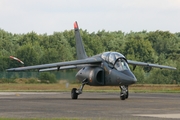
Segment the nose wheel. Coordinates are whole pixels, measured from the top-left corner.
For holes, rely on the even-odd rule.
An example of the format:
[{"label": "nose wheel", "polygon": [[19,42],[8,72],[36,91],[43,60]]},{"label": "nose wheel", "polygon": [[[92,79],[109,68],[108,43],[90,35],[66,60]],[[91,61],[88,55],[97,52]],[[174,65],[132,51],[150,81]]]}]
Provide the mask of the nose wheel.
[{"label": "nose wheel", "polygon": [[120,99],[123,100],[127,99],[129,95],[128,88],[128,86],[123,85],[121,86],[120,87],[121,90],[120,95]]}]

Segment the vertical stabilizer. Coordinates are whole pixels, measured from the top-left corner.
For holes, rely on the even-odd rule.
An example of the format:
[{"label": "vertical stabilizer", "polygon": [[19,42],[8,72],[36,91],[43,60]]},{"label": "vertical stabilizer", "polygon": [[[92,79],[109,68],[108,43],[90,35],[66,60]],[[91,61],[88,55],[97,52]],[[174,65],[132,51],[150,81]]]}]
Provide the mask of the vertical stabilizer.
[{"label": "vertical stabilizer", "polygon": [[74,25],[75,38],[76,42],[76,46],[77,58],[79,59],[83,59],[87,58],[87,57],[83,44],[82,40],[78,26],[77,22],[75,22]]}]

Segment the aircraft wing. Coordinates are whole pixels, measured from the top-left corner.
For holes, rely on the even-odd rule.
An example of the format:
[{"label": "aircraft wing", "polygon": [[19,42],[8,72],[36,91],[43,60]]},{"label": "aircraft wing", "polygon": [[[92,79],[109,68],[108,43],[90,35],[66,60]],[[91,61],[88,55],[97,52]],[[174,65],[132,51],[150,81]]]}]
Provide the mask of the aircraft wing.
[{"label": "aircraft wing", "polygon": [[127,60],[128,64],[136,66],[142,66],[149,67],[153,67],[163,69],[169,69],[176,70],[176,68],[174,67],[162,65],[154,64],[147,63],[143,62],[139,62],[130,60]]},{"label": "aircraft wing", "polygon": [[57,68],[56,69],[56,70],[67,69],[77,68],[76,67],[76,66],[86,64],[84,65],[91,64],[97,64],[102,62],[102,59],[100,58],[89,58],[85,59],[71,61],[63,62],[54,63],[46,64],[39,65],[29,66],[23,67],[13,68],[7,69],[8,72],[13,71],[21,71],[35,69],[39,69],[37,70],[44,69],[46,71],[53,69]]}]

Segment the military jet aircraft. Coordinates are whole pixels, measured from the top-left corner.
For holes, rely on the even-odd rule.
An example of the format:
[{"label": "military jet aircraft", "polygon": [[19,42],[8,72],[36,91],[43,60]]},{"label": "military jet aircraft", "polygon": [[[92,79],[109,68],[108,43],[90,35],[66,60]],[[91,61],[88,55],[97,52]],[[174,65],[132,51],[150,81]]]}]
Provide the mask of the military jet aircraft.
[{"label": "military jet aircraft", "polygon": [[77,79],[82,82],[82,84],[79,89],[73,88],[71,92],[71,98],[73,99],[77,99],[78,95],[82,94],[83,88],[86,83],[86,85],[95,86],[119,86],[121,91],[120,92],[120,99],[123,100],[127,99],[129,95],[128,88],[129,85],[136,83],[137,80],[135,76],[131,71],[128,65],[129,64],[134,66],[133,68],[134,70],[136,66],[145,66],[150,68],[153,67],[159,68],[170,69],[174,70],[177,68],[163,65],[153,64],[143,62],[139,62],[130,60],[127,60],[123,54],[116,52],[105,52],[101,54],[90,57],[87,56],[84,48],[82,40],[77,22],[74,23],[74,28],[76,44],[76,48],[77,56],[78,60],[69,61],[65,62],[52,63],[48,64],[37,65],[24,67],[14,68],[7,69],[7,71],[20,71],[33,69],[37,69],[40,71],[45,71],[56,70],[58,71],[62,69],[75,69],[75,68],[79,70],[76,75]]}]

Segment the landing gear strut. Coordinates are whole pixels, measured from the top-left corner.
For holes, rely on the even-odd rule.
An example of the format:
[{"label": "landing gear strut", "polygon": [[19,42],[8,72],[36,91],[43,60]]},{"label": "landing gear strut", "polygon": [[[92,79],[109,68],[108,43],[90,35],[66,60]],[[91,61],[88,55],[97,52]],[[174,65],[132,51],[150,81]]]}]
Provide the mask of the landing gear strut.
[{"label": "landing gear strut", "polygon": [[129,95],[128,88],[128,86],[122,85],[123,86],[119,86],[121,90],[120,95],[120,99],[123,100],[127,99]]},{"label": "landing gear strut", "polygon": [[77,99],[78,97],[78,95],[82,94],[83,89],[84,85],[88,83],[87,79],[84,79],[82,82],[82,84],[79,89],[73,88],[71,91],[71,98],[73,99]]}]

